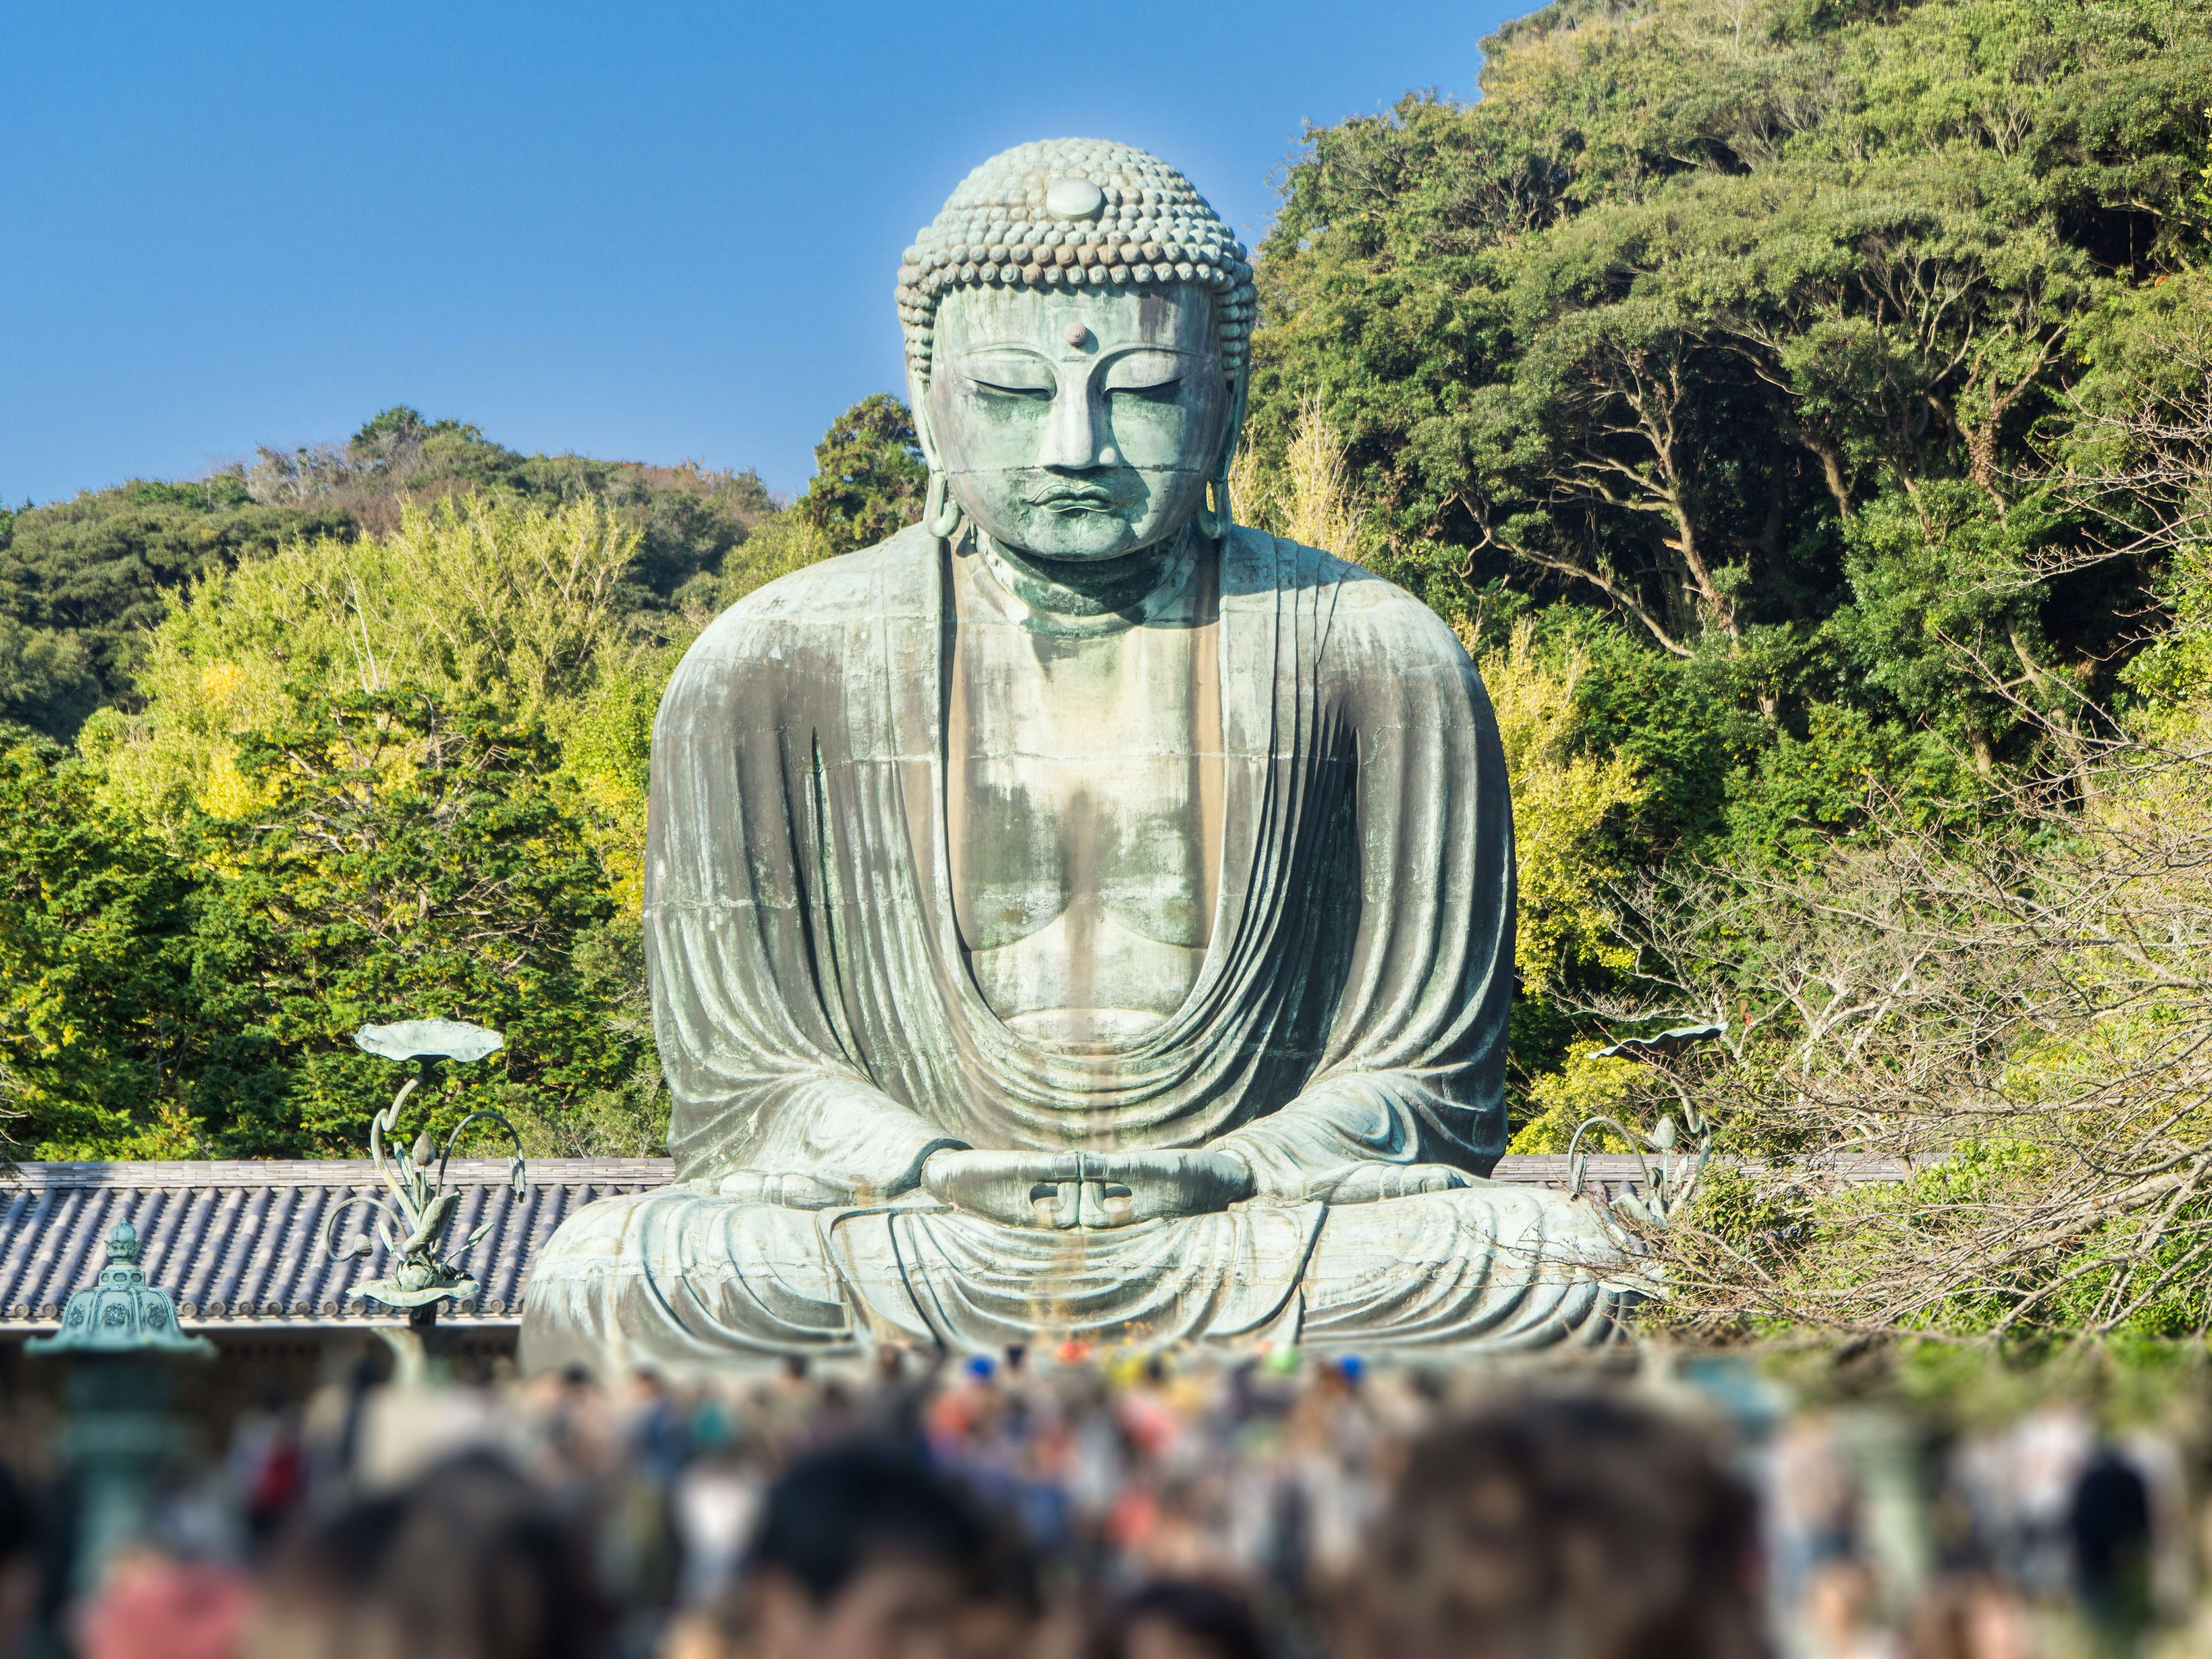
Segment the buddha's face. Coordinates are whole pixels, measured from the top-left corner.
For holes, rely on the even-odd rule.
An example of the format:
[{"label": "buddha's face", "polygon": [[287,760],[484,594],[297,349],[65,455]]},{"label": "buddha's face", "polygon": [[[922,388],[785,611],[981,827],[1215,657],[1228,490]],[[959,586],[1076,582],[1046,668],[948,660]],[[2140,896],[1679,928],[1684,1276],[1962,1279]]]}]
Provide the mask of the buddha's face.
[{"label": "buddha's face", "polygon": [[1181,528],[1201,504],[1231,417],[1211,301],[1203,289],[1181,287],[1162,291],[960,289],[946,295],[937,311],[926,410],[938,462],[967,518],[1000,544],[1050,559],[1107,560],[1156,544]]}]

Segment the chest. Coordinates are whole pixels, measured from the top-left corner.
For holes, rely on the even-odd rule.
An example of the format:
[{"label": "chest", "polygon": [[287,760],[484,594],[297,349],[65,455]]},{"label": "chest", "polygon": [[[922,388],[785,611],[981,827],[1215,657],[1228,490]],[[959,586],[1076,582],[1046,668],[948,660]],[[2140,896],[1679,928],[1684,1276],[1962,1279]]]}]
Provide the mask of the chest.
[{"label": "chest", "polygon": [[1221,743],[1218,684],[1218,627],[1206,612],[1175,614],[1153,623],[1082,638],[1048,634],[978,604],[959,617],[947,664],[945,733],[948,838],[956,904],[969,949],[993,949],[1036,936],[1067,916],[1083,939],[1093,918],[1114,938],[1120,931],[1181,947],[1202,946],[1209,933],[1219,846]]},{"label": "chest", "polygon": [[1099,638],[1067,640],[1035,635],[1016,624],[988,617],[962,623],[955,643],[947,735],[951,753],[971,775],[1022,781],[1063,803],[1076,793],[1115,793],[1114,780],[1126,775],[1141,790],[1218,738],[1218,719],[1210,714],[1211,664],[1200,660],[1215,645],[1212,628],[1143,626]]}]

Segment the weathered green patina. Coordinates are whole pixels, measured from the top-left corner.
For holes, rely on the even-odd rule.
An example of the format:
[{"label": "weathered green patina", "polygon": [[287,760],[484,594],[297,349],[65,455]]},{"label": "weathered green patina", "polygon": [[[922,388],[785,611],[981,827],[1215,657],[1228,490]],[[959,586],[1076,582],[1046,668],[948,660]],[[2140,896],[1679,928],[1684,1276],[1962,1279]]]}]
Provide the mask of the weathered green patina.
[{"label": "weathered green patina", "polygon": [[81,1595],[100,1583],[111,1563],[139,1538],[158,1483],[187,1449],[185,1430],[171,1410],[171,1360],[207,1361],[216,1352],[213,1343],[182,1332],[171,1294],[151,1283],[139,1263],[140,1239],[127,1218],[113,1227],[95,1283],[70,1292],[54,1335],[26,1340],[27,1354],[70,1361],[65,1389],[69,1413],[63,1444],[76,1490],[69,1561],[72,1589]]},{"label": "weathered green patina", "polygon": [[905,1340],[969,1351],[1061,1335],[1106,1341],[1466,1347],[1605,1340],[1629,1290],[1620,1240],[1593,1206],[1484,1179],[1504,1146],[1503,1064],[1514,923],[1510,810],[1494,722],[1476,674],[1450,629],[1402,592],[1323,552],[1233,526],[1226,482],[1244,394],[1252,297],[1245,253],[1180,173],[1141,152],[1087,140],[1021,146],[977,169],[907,254],[898,289],[917,431],[932,472],[923,522],[876,547],[784,578],[725,613],[685,657],[655,726],[646,913],[657,1032],[672,1090],[678,1188],[586,1206],[534,1266],[523,1336],[526,1364],[716,1365]]},{"label": "weathered green patina", "polygon": [[99,1272],[94,1285],[72,1291],[61,1313],[58,1330],[51,1336],[28,1339],[24,1351],[33,1355],[173,1356],[204,1358],[214,1356],[214,1345],[202,1338],[187,1336],[180,1328],[170,1293],[151,1284],[138,1262],[140,1242],[132,1224],[126,1218],[114,1227],[106,1247],[107,1265]]},{"label": "weathered green patina", "polygon": [[[387,1157],[386,1137],[396,1132],[402,1110],[417,1089],[432,1082],[440,1062],[471,1063],[497,1051],[503,1044],[500,1034],[467,1023],[440,1019],[363,1027],[356,1036],[356,1046],[387,1060],[416,1064],[416,1074],[402,1084],[391,1105],[371,1119],[371,1159],[390,1197],[352,1197],[334,1208],[325,1224],[325,1248],[335,1261],[369,1256],[380,1242],[394,1264],[390,1278],[362,1281],[354,1293],[410,1312],[410,1332],[379,1331],[394,1348],[404,1380],[419,1380],[427,1358],[421,1335],[434,1326],[438,1304],[446,1299],[465,1300],[477,1294],[478,1284],[447,1256],[447,1236],[461,1195],[446,1188],[445,1170],[462,1135],[478,1123],[490,1123],[505,1132],[512,1146],[511,1188],[518,1199],[526,1192],[519,1133],[503,1115],[489,1109],[470,1112],[449,1132],[442,1153],[426,1129],[419,1132],[408,1154],[396,1162]],[[359,1208],[371,1212],[377,1231],[343,1231]],[[465,1251],[492,1230],[487,1220],[462,1243]]]}]

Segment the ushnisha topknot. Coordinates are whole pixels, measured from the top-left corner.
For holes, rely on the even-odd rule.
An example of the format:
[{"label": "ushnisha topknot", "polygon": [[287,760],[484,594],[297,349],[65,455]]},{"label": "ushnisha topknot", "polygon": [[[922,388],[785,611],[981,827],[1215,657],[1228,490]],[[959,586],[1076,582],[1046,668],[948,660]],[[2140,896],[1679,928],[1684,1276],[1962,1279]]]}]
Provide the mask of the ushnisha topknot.
[{"label": "ushnisha topknot", "polygon": [[1109,141],[1075,138],[1038,141],[1008,149],[973,170],[903,255],[896,292],[909,366],[919,383],[929,380],[935,313],[944,294],[956,288],[991,286],[1143,289],[1188,283],[1212,292],[1225,374],[1233,384],[1243,372],[1255,306],[1251,268],[1244,248],[1182,173],[1148,153]]}]

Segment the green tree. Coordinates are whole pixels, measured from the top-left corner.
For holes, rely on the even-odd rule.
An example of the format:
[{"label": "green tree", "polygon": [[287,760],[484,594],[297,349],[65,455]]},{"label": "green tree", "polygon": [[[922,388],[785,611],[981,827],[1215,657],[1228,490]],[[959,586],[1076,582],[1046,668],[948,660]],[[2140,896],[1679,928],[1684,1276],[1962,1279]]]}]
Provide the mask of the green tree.
[{"label": "green tree", "polygon": [[12,722],[65,742],[100,704],[103,690],[84,635],[74,631],[29,627],[10,617],[0,615],[0,721]]},{"label": "green tree", "polygon": [[799,520],[820,532],[832,553],[842,553],[873,544],[920,519],[927,475],[908,410],[898,398],[880,392],[864,398],[835,420],[815,450],[817,471],[806,492],[792,508]]},{"label": "green tree", "polygon": [[[2212,5],[2127,0],[1929,0],[1902,9],[1663,0],[1633,9],[1559,0],[1487,40],[1479,103],[1411,95],[1388,113],[1310,131],[1258,262],[1262,305],[1243,477],[1279,526],[1300,444],[1324,428],[1342,444],[1347,520],[1364,525],[1363,562],[1412,588],[1495,654],[1524,619],[1549,660],[1583,659],[1569,757],[1633,763],[1640,794],[1603,815],[1589,852],[1636,890],[1697,889],[1700,866],[1802,870],[1895,820],[1967,829],[2023,777],[2069,773],[2109,715],[2167,579],[2153,492],[2136,492],[2142,537],[2114,537],[2065,478],[2128,436],[2127,410],[2187,398],[2162,337],[2184,328],[2209,243],[2201,194],[2212,140]],[[1545,1113],[1582,1086],[1557,1066],[1603,1030],[1581,1011],[1619,1005],[1633,972],[1583,950],[1516,1006],[1512,1041],[1526,1107]]]},{"label": "green tree", "polygon": [[508,1043],[497,1060],[456,1074],[439,1113],[448,1122],[471,1103],[497,1103],[539,1151],[649,1151],[659,1140],[663,1114],[635,938],[544,728],[489,703],[449,706],[416,690],[302,699],[292,718],[248,741],[239,765],[257,810],[234,818],[195,815],[179,835],[155,836],[106,802],[91,770],[49,742],[24,738],[0,751],[0,1147],[44,1158],[342,1155],[357,1149],[368,1115],[389,1096],[390,1072],[351,1046],[361,1024],[443,1013],[501,1029]]},{"label": "green tree", "polygon": [[264,805],[247,817],[198,820],[195,854],[215,878],[199,888],[193,934],[197,994],[212,1038],[191,1097],[208,1134],[233,1153],[333,1155],[356,1146],[369,1114],[389,1094],[390,1070],[352,1048],[349,1034],[364,1023],[442,1014],[501,1030],[507,1043],[496,1060],[455,1074],[444,1110],[448,1117],[489,1100],[546,1134],[627,1086],[648,1052],[642,1032],[612,1018],[576,951],[615,911],[603,869],[558,779],[559,753],[542,728],[490,703],[453,704],[410,689],[307,700],[297,719],[252,736],[240,772]]},{"label": "green tree", "polygon": [[[2039,509],[2032,479],[2046,435],[2066,423],[2087,342],[2130,293],[2184,270],[2205,246],[2197,210],[2212,75],[2204,5],[1944,0],[1887,11],[1664,0],[1632,13],[1565,3],[1520,20],[1488,42],[1480,104],[1411,97],[1390,113],[1314,131],[1266,245],[1252,439],[1265,467],[1284,454],[1311,398],[1347,442],[1354,479],[1389,547],[1373,561],[1449,612],[1469,610],[1487,582],[1613,613],[1692,676],[1802,736],[1813,703],[1838,700],[1878,720],[1937,727],[1990,758],[2024,758],[2039,738],[2004,699],[1986,695],[1990,647],[2029,682],[2109,690],[2140,594],[2122,572],[2040,573],[2082,563],[2080,520]],[[1906,672],[1888,654],[1915,631],[1899,607],[1948,581],[1962,569],[1995,597],[1984,637],[1918,629]],[[1902,507],[1930,526],[1910,538],[1858,521]]]},{"label": "green tree", "polygon": [[210,571],[266,555],[299,535],[350,536],[354,526],[343,513],[325,508],[258,504],[236,475],[221,475],[200,483],[161,483],[143,481],[15,514],[0,533],[0,617],[15,626],[1,629],[0,678],[1,714],[65,740],[100,702],[133,703],[137,695],[136,677],[149,633],[166,612],[167,593]]},{"label": "green tree", "polygon": [[206,1037],[204,1010],[191,980],[193,875],[167,844],[102,802],[93,773],[52,742],[21,737],[0,747],[0,1144],[35,1157],[189,1156],[201,1146],[183,1103],[185,1085]]}]

